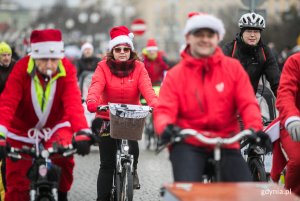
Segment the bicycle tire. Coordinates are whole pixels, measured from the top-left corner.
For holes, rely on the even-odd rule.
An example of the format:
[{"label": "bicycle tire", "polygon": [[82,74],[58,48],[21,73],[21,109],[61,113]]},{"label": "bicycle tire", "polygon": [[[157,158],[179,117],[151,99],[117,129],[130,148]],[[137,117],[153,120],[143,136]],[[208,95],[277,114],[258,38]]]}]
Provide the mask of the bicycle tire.
[{"label": "bicycle tire", "polygon": [[131,171],[131,168],[129,163],[125,163],[127,164],[124,164],[123,175],[122,192],[121,201],[132,201],[133,199],[133,175]]},{"label": "bicycle tire", "polygon": [[253,181],[263,182],[267,182],[268,180],[267,175],[265,170],[264,165],[260,157],[254,157],[249,159],[248,163],[251,173]]},{"label": "bicycle tire", "polygon": [[122,178],[121,174],[117,173],[115,173],[114,178],[114,188],[112,196],[112,199],[110,200],[115,201],[119,201],[121,200],[122,186]]}]

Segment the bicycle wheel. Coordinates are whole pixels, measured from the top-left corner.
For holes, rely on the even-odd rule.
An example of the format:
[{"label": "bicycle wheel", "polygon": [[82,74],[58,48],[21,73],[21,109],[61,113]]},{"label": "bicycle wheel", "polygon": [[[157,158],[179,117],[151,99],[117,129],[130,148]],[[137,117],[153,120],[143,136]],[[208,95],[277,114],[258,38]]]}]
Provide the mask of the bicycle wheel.
[{"label": "bicycle wheel", "polygon": [[129,163],[125,163],[127,164],[124,164],[123,175],[122,192],[121,197],[121,201],[132,201],[133,199],[133,175],[131,171],[131,168]]},{"label": "bicycle wheel", "polygon": [[265,173],[264,165],[260,157],[253,157],[255,158],[250,158],[248,162],[249,167],[252,175],[253,181],[257,181],[266,182],[268,181],[266,171]]},{"label": "bicycle wheel", "polygon": [[120,201],[121,199],[122,181],[122,177],[119,173],[115,173],[114,176],[114,185],[112,191],[111,201]]}]

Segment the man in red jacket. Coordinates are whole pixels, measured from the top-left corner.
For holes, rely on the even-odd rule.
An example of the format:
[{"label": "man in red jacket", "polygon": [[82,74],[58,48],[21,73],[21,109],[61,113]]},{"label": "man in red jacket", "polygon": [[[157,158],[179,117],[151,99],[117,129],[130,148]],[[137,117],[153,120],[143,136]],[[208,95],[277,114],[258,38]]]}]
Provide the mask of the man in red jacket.
[{"label": "man in red jacket", "polygon": [[[287,170],[285,178],[285,187],[291,190],[298,195],[300,195],[300,170],[299,172],[300,164],[300,88],[299,90],[300,82],[300,53],[297,53],[288,58],[283,68],[277,94],[277,99],[276,106],[279,112],[279,118],[281,126],[280,135],[279,139],[285,152],[286,152],[288,160],[287,163]],[[273,162],[275,158],[278,162],[280,156],[279,152],[273,153]],[[278,180],[278,177],[274,176],[271,178],[274,180]],[[284,163],[281,167],[285,166],[284,159],[282,162]]]},{"label": "man in red jacket", "polygon": [[[89,131],[81,102],[81,98],[79,89],[77,85],[76,73],[76,69],[69,61],[64,58],[64,47],[61,32],[55,29],[50,29],[46,30],[34,30],[31,34],[31,47],[32,51],[30,55],[23,58],[16,63],[9,77],[4,90],[1,95],[0,102],[0,156],[5,157],[5,147],[6,141],[11,147],[34,146],[43,144],[45,148],[51,147],[54,142],[64,146],[71,144],[72,142],[73,133],[82,134],[87,134]],[[8,158],[7,161],[7,171],[6,175],[7,183],[7,191],[5,197],[5,201],[12,201],[29,200],[29,193],[30,181],[27,179],[26,174],[32,162],[29,160],[21,160],[14,162]],[[67,193],[70,189],[73,179],[73,175],[74,161],[72,156],[67,158],[53,159],[52,162],[61,167],[61,172],[60,181],[58,189],[58,201],[67,201]],[[77,143],[77,150],[78,154],[84,155],[89,152],[89,139]]]},{"label": "man in red jacket", "polygon": [[152,38],[147,41],[147,46],[143,49],[142,53],[143,61],[145,65],[146,70],[147,70],[153,86],[160,86],[160,84],[163,78],[164,74],[164,73],[169,67],[163,52],[159,50],[156,41]]},{"label": "man in red jacket", "polygon": [[[154,120],[155,128],[158,134],[162,134],[171,123],[181,128],[190,128],[199,131],[208,131],[211,137],[229,137],[235,133],[239,132],[239,125],[237,119],[237,112],[241,115],[246,129],[251,128],[255,130],[262,130],[262,125],[259,107],[248,76],[239,62],[224,55],[218,44],[222,39],[225,33],[224,25],[221,20],[211,15],[199,13],[191,13],[187,22],[184,30],[186,42],[186,47],[181,54],[182,59],[178,64],[168,71],[161,88],[158,104],[154,112]],[[201,181],[205,165],[207,164],[207,159],[212,153],[212,147],[199,142],[193,136],[185,139],[182,143],[177,143],[172,146],[170,153],[170,159],[172,164],[174,177],[174,181]],[[239,149],[239,142],[224,147],[222,152],[221,171],[221,181],[250,181],[251,178],[249,170],[243,158]]]}]

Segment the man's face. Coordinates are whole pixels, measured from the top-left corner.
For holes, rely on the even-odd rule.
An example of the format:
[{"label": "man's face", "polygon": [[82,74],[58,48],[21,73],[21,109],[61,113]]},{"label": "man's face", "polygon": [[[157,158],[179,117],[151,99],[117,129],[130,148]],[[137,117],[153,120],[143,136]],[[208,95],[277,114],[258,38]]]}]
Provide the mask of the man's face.
[{"label": "man's face", "polygon": [[47,75],[47,70],[51,70],[52,74],[53,74],[57,71],[59,59],[55,58],[46,58],[44,59],[35,59],[35,63],[38,69],[42,74]]},{"label": "man's face", "polygon": [[12,55],[8,53],[4,53],[0,54],[0,64],[4,66],[4,67],[8,67],[11,62],[12,59]]},{"label": "man's face", "polygon": [[206,57],[212,55],[215,51],[215,50],[218,45],[219,39],[218,34],[213,31],[209,29],[199,29],[195,31],[186,35],[186,41],[189,46],[190,44],[190,50],[193,57],[197,58]]},{"label": "man's face", "polygon": [[148,50],[147,53],[147,57],[151,60],[155,60],[157,58],[158,52],[157,50]]},{"label": "man's face", "polygon": [[261,31],[256,29],[247,29],[243,32],[242,36],[243,40],[246,44],[253,46],[256,46],[258,43],[261,37]]},{"label": "man's face", "polygon": [[86,58],[92,57],[93,53],[93,49],[89,48],[86,48],[83,52],[83,57]]}]

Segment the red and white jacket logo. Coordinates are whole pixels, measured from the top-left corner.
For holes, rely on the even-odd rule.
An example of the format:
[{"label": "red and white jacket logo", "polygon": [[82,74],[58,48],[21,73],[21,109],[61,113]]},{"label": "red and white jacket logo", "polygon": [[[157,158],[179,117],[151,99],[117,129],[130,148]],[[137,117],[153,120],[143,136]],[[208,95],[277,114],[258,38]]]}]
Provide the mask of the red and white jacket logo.
[{"label": "red and white jacket logo", "polygon": [[224,83],[222,82],[216,85],[217,92],[218,91],[219,92],[223,92],[224,90]]}]

